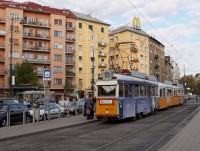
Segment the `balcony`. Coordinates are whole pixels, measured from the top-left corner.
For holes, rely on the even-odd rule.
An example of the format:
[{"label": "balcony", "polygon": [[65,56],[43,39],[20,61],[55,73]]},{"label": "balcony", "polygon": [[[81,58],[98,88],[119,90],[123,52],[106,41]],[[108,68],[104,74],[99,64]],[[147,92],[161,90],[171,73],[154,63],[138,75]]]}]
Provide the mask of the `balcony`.
[{"label": "balcony", "polygon": [[38,21],[34,22],[25,20],[23,20],[23,25],[26,26],[38,27],[43,28],[50,28],[51,27],[49,23],[36,22]]},{"label": "balcony", "polygon": [[24,45],[23,48],[23,50],[33,51],[42,52],[50,52],[50,47],[40,47],[36,46]]},{"label": "balcony", "polygon": [[102,62],[102,64],[101,62],[98,66],[103,68],[107,67],[107,64]]},{"label": "balcony", "polygon": [[50,64],[50,60],[46,59],[30,58],[23,58],[23,62],[28,61],[29,63],[38,64]]},{"label": "balcony", "polygon": [[0,18],[0,23],[6,24],[4,23],[6,23],[5,18]]},{"label": "balcony", "polygon": [[71,31],[75,31],[75,27],[68,27],[66,24],[66,30]]},{"label": "balcony", "polygon": [[6,71],[4,70],[0,70],[0,75],[5,75],[6,73]]},{"label": "balcony", "polygon": [[138,71],[138,67],[133,67],[133,70]]},{"label": "balcony", "polygon": [[43,71],[37,70],[37,72],[36,70],[37,76],[43,76]]},{"label": "balcony", "polygon": [[156,52],[154,55],[155,60],[156,59],[160,58],[159,57],[159,56]]},{"label": "balcony", "polygon": [[5,58],[4,57],[0,57],[0,62],[4,63],[5,62]]},{"label": "balcony", "polygon": [[70,71],[66,71],[66,77],[75,77],[75,73]]},{"label": "balcony", "polygon": [[130,48],[130,52],[135,53],[139,52],[138,51],[138,49],[132,45]]},{"label": "balcony", "polygon": [[159,64],[157,62],[155,65],[155,68],[159,68]]},{"label": "balcony", "polygon": [[102,47],[106,47],[108,45],[104,42],[98,42],[98,46]]},{"label": "balcony", "polygon": [[0,43],[0,49],[5,49],[5,43]]},{"label": "balcony", "polygon": [[159,72],[155,72],[155,76],[158,77],[159,76]]},{"label": "balcony", "polygon": [[107,55],[107,53],[101,52],[99,52],[98,55],[100,57],[106,57]]},{"label": "balcony", "polygon": [[71,43],[75,42],[75,38],[68,36],[66,36],[66,40],[65,38],[66,42],[73,42]]},{"label": "balcony", "polygon": [[23,37],[25,38],[34,39],[46,40],[50,40],[50,36],[46,35],[35,34],[31,33],[23,33]]},{"label": "balcony", "polygon": [[75,61],[72,61],[66,60],[66,63],[64,64],[69,65],[75,65]]},{"label": "balcony", "polygon": [[5,30],[1,30],[0,32],[0,36],[5,36],[6,33]]},{"label": "balcony", "polygon": [[67,48],[65,52],[68,54],[74,54],[75,52],[75,50],[69,50]]},{"label": "balcony", "polygon": [[130,61],[133,62],[139,62],[138,58],[136,58],[130,57]]}]

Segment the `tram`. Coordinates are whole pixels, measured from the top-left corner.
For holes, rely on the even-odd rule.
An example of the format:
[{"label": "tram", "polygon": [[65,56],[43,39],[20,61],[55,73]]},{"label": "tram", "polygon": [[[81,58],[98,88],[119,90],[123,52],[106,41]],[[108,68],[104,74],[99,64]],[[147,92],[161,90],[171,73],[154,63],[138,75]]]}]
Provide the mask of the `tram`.
[{"label": "tram", "polygon": [[[183,90],[181,87],[176,86],[158,83],[155,78],[147,77],[143,74],[138,72],[131,72],[131,75],[114,74],[110,71],[105,71],[101,79],[98,79],[96,83],[97,88],[96,101],[96,116],[98,120],[103,118],[108,119],[122,119],[140,117],[150,114],[154,114],[157,110],[171,106],[173,106],[173,99],[176,105],[177,97],[180,98],[182,97],[177,95],[179,92]],[[165,94],[170,95],[169,100]],[[163,100],[166,100],[165,103],[163,103]],[[174,93],[168,93],[172,91]],[[182,99],[178,99],[179,102]],[[166,90],[170,89],[170,91]],[[166,105],[164,104],[169,103]]]}]

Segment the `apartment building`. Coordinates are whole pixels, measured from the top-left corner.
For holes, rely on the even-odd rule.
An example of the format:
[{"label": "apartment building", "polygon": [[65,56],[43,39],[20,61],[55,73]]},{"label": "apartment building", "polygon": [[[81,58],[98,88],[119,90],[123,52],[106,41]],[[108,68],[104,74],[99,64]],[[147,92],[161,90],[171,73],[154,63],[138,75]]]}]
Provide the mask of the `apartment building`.
[{"label": "apartment building", "polygon": [[99,76],[107,69],[109,68],[108,63],[108,32],[109,32],[108,28],[110,25],[96,18],[95,18],[93,14],[88,14],[88,15],[76,12],[72,13],[77,17],[76,20],[76,51],[75,60],[77,64],[76,65],[76,85],[77,89],[83,90],[87,93],[91,93],[91,86],[92,86],[91,82],[93,78],[92,70],[94,67],[94,81],[96,81],[98,77]]},{"label": "apartment building", "polygon": [[[115,29],[110,30],[109,36],[110,42],[110,57],[109,61],[110,67],[111,68],[115,70],[115,72],[128,72],[132,70],[138,71],[147,74],[145,75],[149,75],[149,35],[142,30],[141,30],[140,26],[141,25],[136,22],[137,24],[133,23],[133,26],[131,26],[125,25]],[[135,22],[135,19],[132,21]]]},{"label": "apartment building", "polygon": [[149,59],[150,75],[152,75],[156,77],[159,82],[164,82],[165,80],[165,56],[164,45],[156,39],[153,37],[149,37]]},{"label": "apartment building", "polygon": [[11,21],[13,18],[13,33],[12,46],[13,50],[12,57],[13,68],[16,63],[21,63],[27,61],[33,64],[36,73],[38,78],[39,83],[43,85],[43,69],[51,69],[52,75],[51,80],[47,82],[47,86],[51,91],[55,91],[57,95],[63,95],[65,85],[67,81],[74,81],[74,74],[69,75],[69,73],[73,73],[75,70],[74,53],[75,55],[75,16],[68,10],[61,10],[39,5],[35,3],[30,2],[22,3],[8,3],[1,3],[0,8],[0,82],[0,88],[3,92],[9,89],[9,71],[10,57],[11,30]]}]

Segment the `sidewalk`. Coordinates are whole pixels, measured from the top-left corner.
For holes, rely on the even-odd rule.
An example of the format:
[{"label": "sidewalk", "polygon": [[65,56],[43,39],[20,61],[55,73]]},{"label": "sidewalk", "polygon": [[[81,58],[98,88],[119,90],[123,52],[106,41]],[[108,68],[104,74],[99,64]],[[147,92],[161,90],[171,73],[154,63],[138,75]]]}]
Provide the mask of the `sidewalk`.
[{"label": "sidewalk", "polygon": [[98,120],[94,119],[87,120],[85,116],[81,115],[77,115],[79,116],[74,116],[66,117],[58,119],[54,119],[49,121],[39,121],[39,122],[22,125],[18,125],[7,127],[0,128],[0,141],[3,140],[10,138],[19,137],[17,136],[22,136],[34,133],[37,133],[50,130],[63,128],[65,127],[69,127],[73,125],[73,126],[78,125],[80,125],[88,123],[97,121]]},{"label": "sidewalk", "polygon": [[[198,112],[194,117],[181,131],[176,134],[174,138],[173,138],[164,146],[159,150],[162,151],[195,151],[200,150],[200,112]],[[198,101],[197,103],[199,103]]]}]

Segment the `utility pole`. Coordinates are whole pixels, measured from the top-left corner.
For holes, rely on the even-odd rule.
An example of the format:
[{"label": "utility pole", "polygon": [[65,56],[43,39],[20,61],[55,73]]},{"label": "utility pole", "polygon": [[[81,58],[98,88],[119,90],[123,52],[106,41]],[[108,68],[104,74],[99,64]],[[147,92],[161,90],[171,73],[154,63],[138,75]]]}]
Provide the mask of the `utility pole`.
[{"label": "utility pole", "polygon": [[186,94],[186,87],[185,74],[185,63],[184,65],[184,91]]},{"label": "utility pole", "polygon": [[94,98],[94,68],[95,70],[94,61],[95,61],[94,54],[94,50],[95,50],[93,47],[93,51],[92,64],[92,73],[91,86],[91,93],[92,101]]},{"label": "utility pole", "polygon": [[12,82],[13,84],[12,79],[12,69],[13,71],[12,65],[13,67],[12,62],[12,57],[13,51],[12,53],[13,45],[13,22],[14,18],[12,16],[11,21],[11,38],[10,42],[11,40],[10,47],[10,83],[9,81],[10,87],[10,97],[12,97],[13,88],[12,87]]}]

